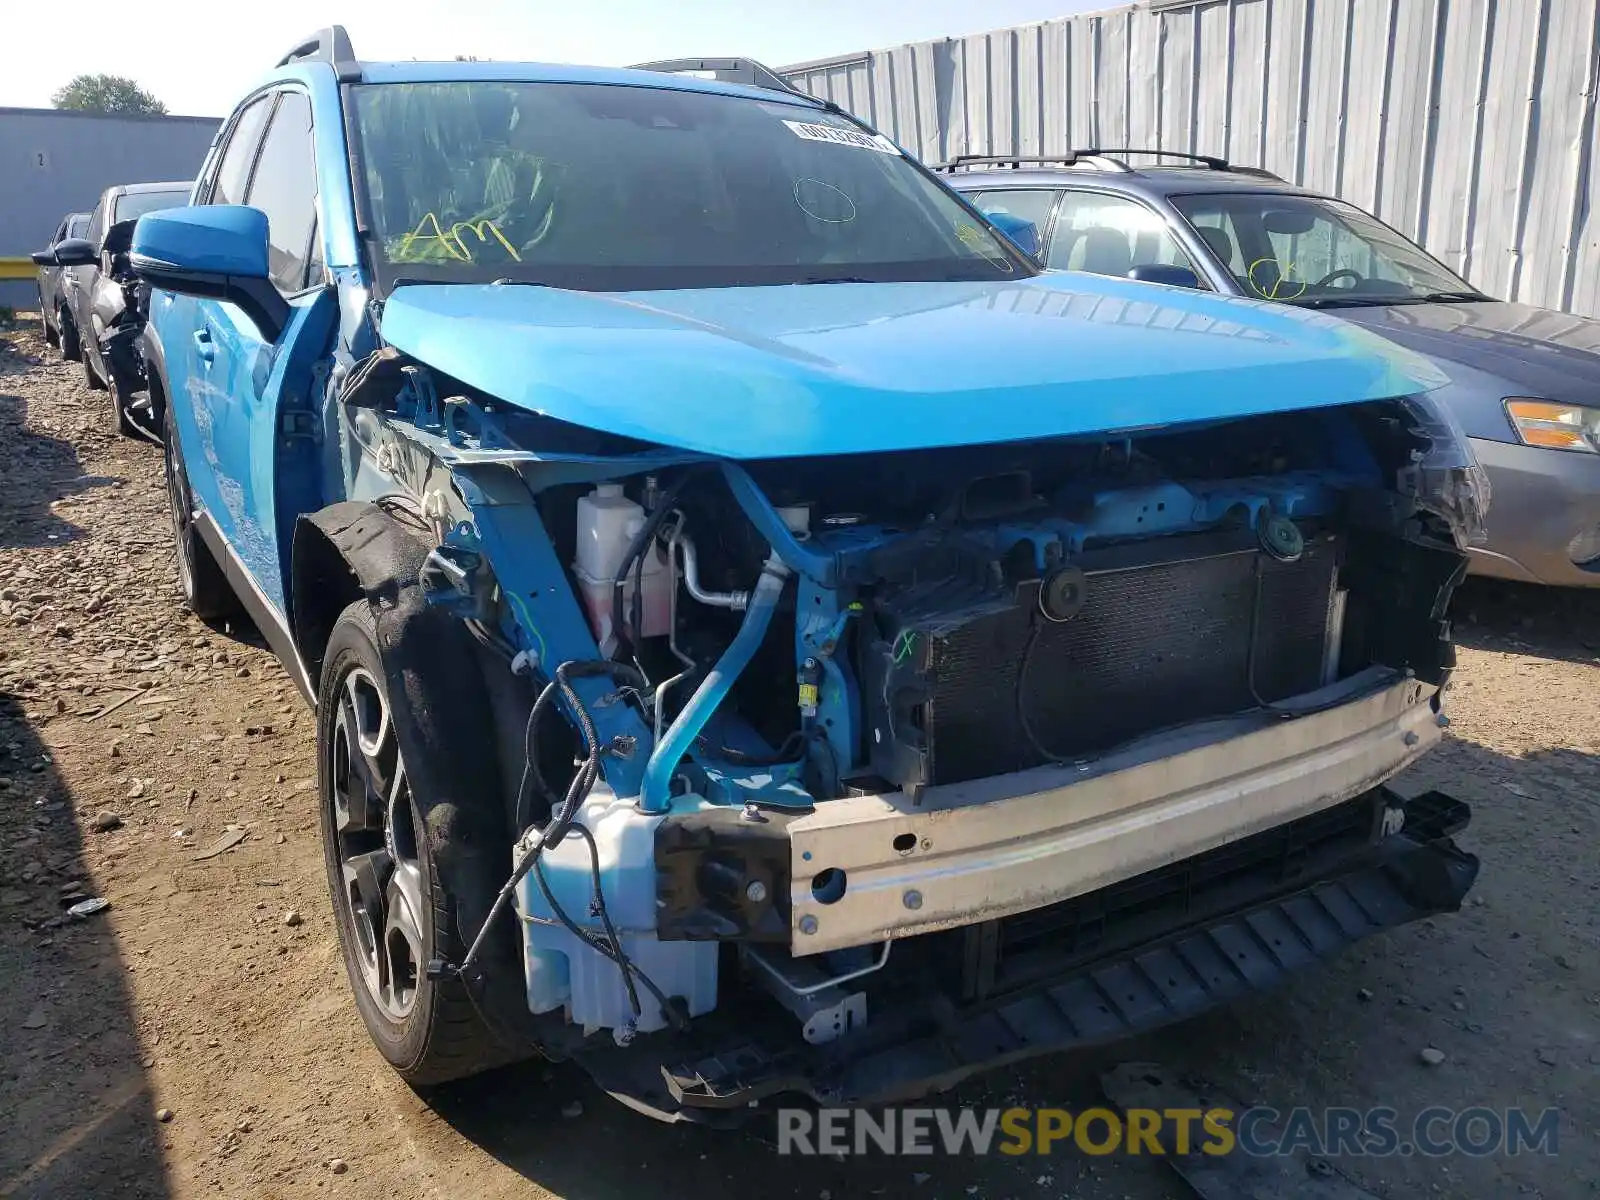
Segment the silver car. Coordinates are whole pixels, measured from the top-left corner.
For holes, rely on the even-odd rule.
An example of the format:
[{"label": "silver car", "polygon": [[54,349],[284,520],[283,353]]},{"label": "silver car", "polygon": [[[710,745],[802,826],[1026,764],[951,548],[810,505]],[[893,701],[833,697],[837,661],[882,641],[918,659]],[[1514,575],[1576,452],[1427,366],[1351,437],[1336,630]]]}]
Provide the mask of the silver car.
[{"label": "silver car", "polygon": [[46,246],[31,256],[36,266],[40,316],[45,338],[48,344],[59,347],[67,360],[76,361],[80,355],[78,332],[65,302],[64,277],[65,269],[55,263],[55,248],[65,240],[83,238],[90,222],[90,213],[69,213],[59,223]]},{"label": "silver car", "polygon": [[123,287],[112,275],[113,265],[104,251],[107,233],[115,226],[132,221],[147,213],[187,204],[192,184],[186,181],[122,185],[106,189],[93,212],[84,239],[92,251],[85,262],[81,244],[64,243],[56,255],[63,268],[65,301],[82,342],[82,360],[86,383],[93,390],[111,389],[112,420],[120,433],[131,433],[129,383],[109,363],[102,342],[127,305]]},{"label": "silver car", "polygon": [[[1552,585],[1600,587],[1600,321],[1491,298],[1387,225],[1353,205],[1295,186],[1258,169],[1237,167],[1215,158],[1166,152],[1084,150],[1059,159],[967,158],[945,166],[949,182],[990,216],[1001,215],[1049,266],[1215,290],[1227,294],[1331,311],[1430,357],[1450,379],[1434,396],[1451,410],[1487,471],[1493,493],[1486,544],[1474,547],[1472,569],[1478,574]],[[1158,157],[1164,164],[1131,166],[1126,156]]]}]

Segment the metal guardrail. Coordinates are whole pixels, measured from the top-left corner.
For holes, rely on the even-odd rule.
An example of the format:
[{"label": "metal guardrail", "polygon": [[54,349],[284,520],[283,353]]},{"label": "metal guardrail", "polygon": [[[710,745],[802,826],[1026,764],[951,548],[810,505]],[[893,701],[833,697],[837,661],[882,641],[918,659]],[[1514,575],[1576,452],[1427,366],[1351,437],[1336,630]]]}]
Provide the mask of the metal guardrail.
[{"label": "metal guardrail", "polygon": [[37,268],[28,256],[10,257],[0,256],[0,281],[11,280],[34,280]]}]

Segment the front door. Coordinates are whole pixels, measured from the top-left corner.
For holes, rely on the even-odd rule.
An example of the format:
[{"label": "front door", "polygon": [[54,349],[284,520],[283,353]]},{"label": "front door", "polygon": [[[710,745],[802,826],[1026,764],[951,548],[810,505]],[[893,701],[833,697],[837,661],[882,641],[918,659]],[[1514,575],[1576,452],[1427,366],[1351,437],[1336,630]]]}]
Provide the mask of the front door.
[{"label": "front door", "polygon": [[[170,376],[174,353],[185,356],[183,384],[172,378],[173,390],[182,389],[188,401],[175,409],[193,490],[231,550],[280,619],[286,619],[285,562],[290,521],[278,512],[276,485],[282,436],[280,412],[286,400],[301,401],[312,387],[314,365],[325,353],[337,308],[332,290],[324,287],[316,214],[316,176],[310,103],[305,93],[289,90],[265,99],[272,104],[248,177],[242,196],[228,194],[232,141],[220,163],[213,201],[249,204],[267,213],[269,229],[269,268],[272,280],[290,303],[289,321],[275,341],[267,341],[240,308],[222,301],[176,298],[171,307],[182,315],[162,321]],[[187,345],[173,345],[165,330],[169,330]]]}]

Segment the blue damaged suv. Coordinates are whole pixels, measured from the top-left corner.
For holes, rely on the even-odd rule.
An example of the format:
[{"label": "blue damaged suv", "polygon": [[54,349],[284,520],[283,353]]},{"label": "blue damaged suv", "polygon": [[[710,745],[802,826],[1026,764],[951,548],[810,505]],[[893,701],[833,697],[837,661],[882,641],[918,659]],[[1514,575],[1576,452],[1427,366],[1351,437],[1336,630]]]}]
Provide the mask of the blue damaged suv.
[{"label": "blue damaged suv", "polygon": [[498,63],[359,63],[336,27],[296,47],[224,123],[188,206],[141,219],[130,260],[153,289],[148,373],[167,421],[166,471],[183,595],[202,618],[247,609],[316,713],[320,819],[339,942],[360,1016],[387,1061],[419,1087],[537,1054],[580,1062],[609,1092],[658,1117],[724,1123],[786,1092],[848,1103],[919,1095],[994,1064],[1125,1036],[1268,986],[1367,934],[1460,904],[1478,864],[1452,841],[1468,810],[1437,791],[1404,800],[1385,783],[1441,738],[1441,693],[1454,661],[1445,609],[1482,525],[1482,477],[1463,440],[1422,396],[1439,379],[1423,361],[1333,317],[1134,281],[1042,272],[996,226],[883,136],[744,59],[619,70]]}]

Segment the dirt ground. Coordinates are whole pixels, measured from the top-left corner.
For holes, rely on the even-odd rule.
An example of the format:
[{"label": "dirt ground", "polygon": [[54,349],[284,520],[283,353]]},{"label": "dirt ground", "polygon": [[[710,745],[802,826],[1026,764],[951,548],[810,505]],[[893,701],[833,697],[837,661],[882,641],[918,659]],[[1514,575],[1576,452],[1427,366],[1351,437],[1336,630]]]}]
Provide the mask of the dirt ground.
[{"label": "dirt ground", "polygon": [[[399,1083],[369,1046],[348,995],[327,902],[314,807],[313,726],[287,679],[250,630],[211,630],[178,607],[158,447],[112,435],[106,394],[85,390],[79,369],[47,353],[31,324],[0,329],[0,1195],[71,1200],[80,1197],[626,1197],[1069,1197],[1146,1200],[1191,1195],[1168,1166],[1148,1158],[778,1159],[765,1127],[728,1135],[658,1124],[619,1108],[567,1067],[519,1066],[422,1098]],[[1528,589],[1473,584],[1461,593],[1456,614],[1462,661],[1448,700],[1454,725],[1445,745],[1397,785],[1406,793],[1439,787],[1472,804],[1476,819],[1460,841],[1484,859],[1480,883],[1464,910],[1369,941],[1277,993],[1099,1054],[1045,1060],[975,1081],[952,1103],[1082,1106],[1097,1101],[1097,1071],[1120,1060],[1153,1060],[1249,1103],[1323,1106],[1561,1108],[1559,1156],[1343,1159],[1337,1167],[1382,1197],[1589,1197],[1600,1192],[1600,602]],[[64,916],[67,902],[104,896],[111,908],[81,921]],[[1420,1060],[1423,1047],[1444,1051],[1438,1066]]]}]

